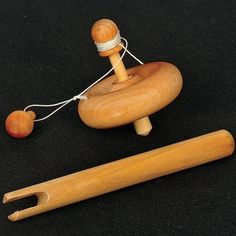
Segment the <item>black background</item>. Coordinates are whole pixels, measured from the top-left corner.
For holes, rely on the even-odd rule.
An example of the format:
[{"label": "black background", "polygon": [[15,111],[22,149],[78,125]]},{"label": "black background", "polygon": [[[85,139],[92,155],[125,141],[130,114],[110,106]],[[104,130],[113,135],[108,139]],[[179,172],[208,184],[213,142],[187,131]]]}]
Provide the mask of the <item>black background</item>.
[{"label": "black background", "polygon": [[[236,1],[175,0],[167,1],[114,1],[35,1],[0,1],[0,187],[1,197],[7,192],[125,157],[223,128],[236,134],[235,116],[236,112],[235,27]],[[34,203],[34,199],[1,205],[0,214],[0,235],[163,235],[236,235],[236,162],[234,157],[188,170],[72,205],[15,223],[7,221],[7,215],[18,209],[23,209]],[[110,18],[118,24],[122,35],[129,40],[130,50],[144,62],[159,61],[167,61],[176,65],[183,74],[184,86],[181,95],[170,105],[158,113],[151,116],[154,129],[148,137],[141,137],[136,135],[131,125],[109,130],[95,130],[84,125],[79,118],[76,110],[77,103],[72,103],[48,121],[37,123],[32,135],[23,140],[17,140],[10,137],[5,133],[4,120],[12,110],[21,109],[32,103],[52,103],[69,98],[81,91],[111,67],[108,60],[99,56],[90,36],[90,29],[94,22],[102,18]],[[124,60],[127,68],[138,64],[127,55]],[[46,114],[48,110],[36,109],[38,116]]]}]

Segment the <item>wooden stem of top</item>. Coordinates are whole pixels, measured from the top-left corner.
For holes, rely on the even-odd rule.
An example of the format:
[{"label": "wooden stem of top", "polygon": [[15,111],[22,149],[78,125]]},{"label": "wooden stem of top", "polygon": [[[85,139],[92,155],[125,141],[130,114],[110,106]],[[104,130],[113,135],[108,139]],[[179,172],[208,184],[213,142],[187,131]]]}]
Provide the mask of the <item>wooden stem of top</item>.
[{"label": "wooden stem of top", "polygon": [[[124,65],[123,61],[121,60],[118,65],[114,68],[115,73],[119,82],[122,82],[128,80],[129,77]],[[115,53],[109,56],[109,59],[113,67],[120,59],[120,55],[118,51],[117,53]]]},{"label": "wooden stem of top", "polygon": [[[118,29],[116,25],[113,21],[107,19],[103,19],[96,22],[92,28],[92,29],[91,33],[94,41],[98,43],[103,43],[107,42],[111,40],[117,35],[118,31]],[[109,50],[99,52],[100,56],[104,57],[108,56],[110,61],[113,67],[119,60],[121,61],[119,63],[114,69],[116,75],[119,83],[123,82],[129,79],[129,76],[124,65],[122,60],[120,60],[120,57],[119,51],[123,49],[122,48],[119,44],[117,46]],[[145,136],[149,134],[152,128],[152,125],[148,117],[144,117],[136,121],[134,121],[134,127],[136,131],[137,134],[140,135]]]}]

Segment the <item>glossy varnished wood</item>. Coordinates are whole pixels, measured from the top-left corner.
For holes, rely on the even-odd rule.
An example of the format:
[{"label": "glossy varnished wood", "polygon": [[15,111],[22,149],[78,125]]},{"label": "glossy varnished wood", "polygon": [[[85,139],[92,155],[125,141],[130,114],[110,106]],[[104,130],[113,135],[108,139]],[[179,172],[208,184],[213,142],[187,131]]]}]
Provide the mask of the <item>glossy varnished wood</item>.
[{"label": "glossy varnished wood", "polygon": [[[106,42],[111,40],[116,36],[118,32],[118,28],[117,26],[112,20],[108,19],[102,19],[95,22],[91,30],[91,35],[93,39],[96,43],[106,43]],[[118,52],[123,49],[122,48],[120,45],[116,45],[116,46],[110,49],[111,50],[103,51],[99,52],[99,55],[103,57],[106,57]]]},{"label": "glossy varnished wood", "polygon": [[[118,35],[119,31],[117,25],[112,21],[108,19],[103,19],[96,22],[95,23],[92,28],[91,33],[93,39],[95,43],[99,43],[101,44],[106,43],[112,40]],[[115,74],[117,78],[117,83],[121,83],[128,80],[129,76],[124,65],[119,53],[120,50],[122,50],[122,42],[118,43],[118,44],[109,49],[101,51],[98,53],[102,56],[108,56],[111,63],[114,68]],[[144,117],[143,117],[139,120],[133,120],[136,133],[139,135],[145,136],[149,134],[152,128],[151,122],[147,116],[146,116]]]},{"label": "glossy varnished wood", "polygon": [[5,122],[6,131],[7,131],[9,135],[15,138],[24,138],[31,134],[31,133],[33,130],[34,125],[34,121],[36,117],[36,114],[32,111],[28,111],[18,110],[9,114]]},{"label": "glossy varnished wood", "polygon": [[[3,202],[6,203],[33,195],[37,196],[39,201],[37,205],[33,207],[15,212],[7,217],[12,221],[16,221],[70,204],[103,194],[159,177],[196,166],[225,157],[231,155],[234,150],[234,140],[231,134],[225,130],[221,130],[216,132],[211,133],[181,142],[123,159],[95,167],[39,184],[4,194]],[[228,174],[222,170],[222,175]]]},{"label": "glossy varnished wood", "polygon": [[115,75],[108,77],[92,88],[87,92],[88,100],[80,101],[78,109],[81,119],[89,126],[95,128],[110,128],[119,126],[130,123],[160,110],[174,100],[180,92],[182,87],[182,77],[178,69],[172,64],[164,62],[154,62],[135,67],[127,70],[130,79],[121,83],[117,83],[117,76]]}]

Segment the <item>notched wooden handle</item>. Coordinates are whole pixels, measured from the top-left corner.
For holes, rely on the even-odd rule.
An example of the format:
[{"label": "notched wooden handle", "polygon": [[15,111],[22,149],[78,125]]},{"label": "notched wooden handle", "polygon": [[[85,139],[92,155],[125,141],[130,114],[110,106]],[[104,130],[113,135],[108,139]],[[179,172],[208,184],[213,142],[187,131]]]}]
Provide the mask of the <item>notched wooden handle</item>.
[{"label": "notched wooden handle", "polygon": [[77,202],[123,188],[162,176],[186,169],[229,156],[233,153],[235,145],[232,135],[227,130],[221,130],[174,144],[137,155],[95,167],[39,184],[4,194],[3,204],[34,195],[38,196],[38,202],[36,206],[15,212],[7,217],[12,221],[16,221],[51,210]]}]

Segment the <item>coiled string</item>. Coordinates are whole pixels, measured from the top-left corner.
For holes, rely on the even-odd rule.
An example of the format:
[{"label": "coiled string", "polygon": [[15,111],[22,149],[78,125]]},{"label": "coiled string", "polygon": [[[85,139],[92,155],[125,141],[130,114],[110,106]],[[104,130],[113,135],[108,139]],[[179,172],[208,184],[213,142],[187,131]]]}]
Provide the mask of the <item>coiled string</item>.
[{"label": "coiled string", "polygon": [[[30,108],[35,107],[58,107],[50,113],[44,117],[37,119],[33,121],[36,122],[42,121],[47,119],[64,107],[73,101],[76,101],[77,99],[84,100],[90,99],[85,95],[84,95],[87,91],[103,79],[113,71],[114,69],[120,62],[123,58],[125,56],[126,52],[138,62],[142,65],[145,64],[135,56],[127,49],[128,47],[128,42],[125,38],[121,37],[119,31],[118,31],[117,35],[111,40],[105,43],[95,43],[98,49],[98,51],[106,51],[112,48],[113,48],[119,44],[124,50],[120,58],[115,64],[112,68],[99,78],[93,83],[77,95],[76,95],[71,98],[57,103],[51,104],[33,104],[29,105],[24,108],[24,111],[26,111]],[[125,46],[121,43],[122,39],[125,43]]]}]

